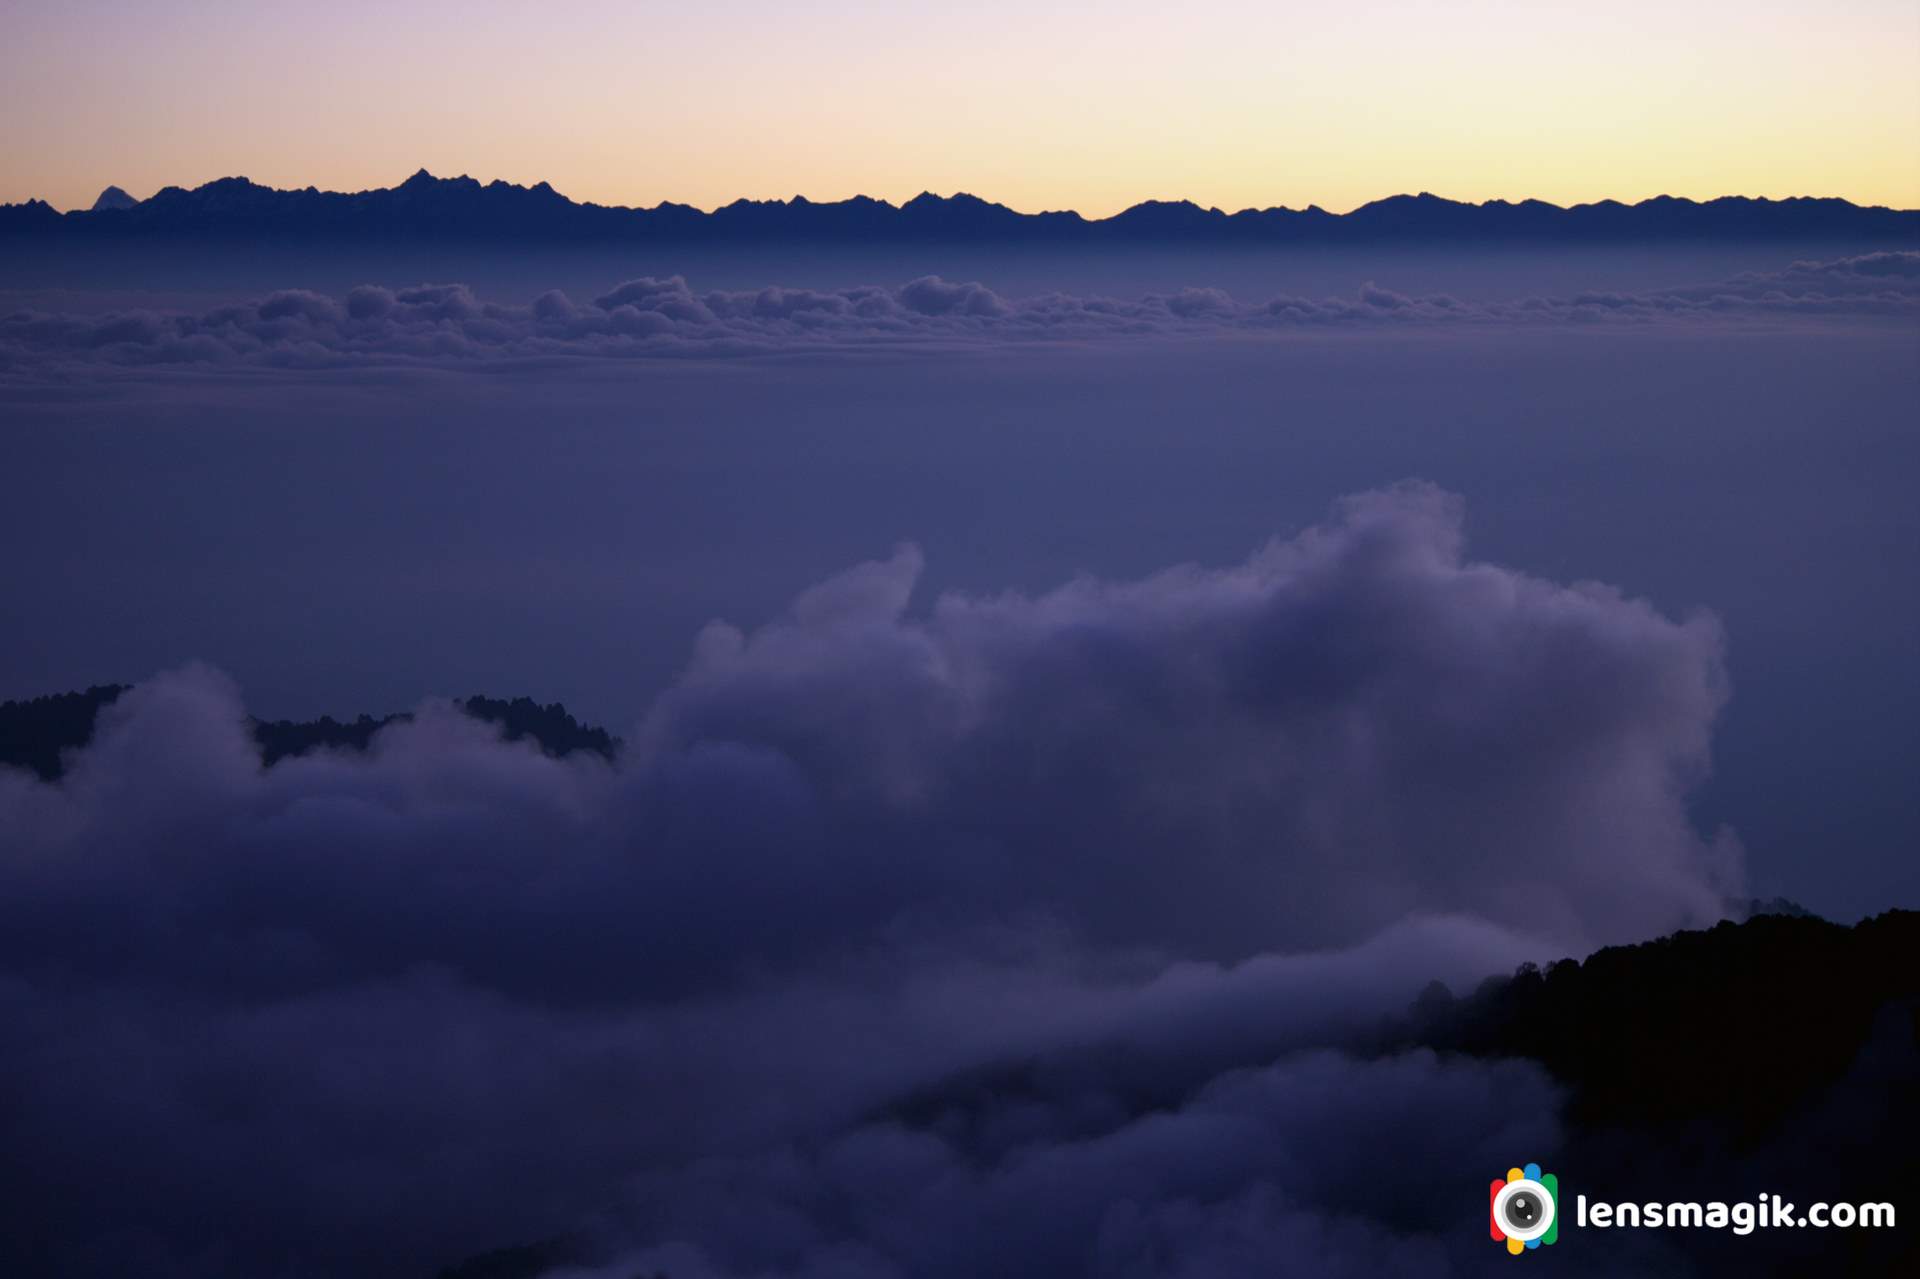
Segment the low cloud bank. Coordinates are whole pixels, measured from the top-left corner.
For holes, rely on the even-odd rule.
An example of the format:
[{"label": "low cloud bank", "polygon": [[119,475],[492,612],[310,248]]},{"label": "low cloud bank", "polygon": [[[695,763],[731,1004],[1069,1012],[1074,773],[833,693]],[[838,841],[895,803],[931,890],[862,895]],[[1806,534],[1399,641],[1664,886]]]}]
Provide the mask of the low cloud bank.
[{"label": "low cloud bank", "polygon": [[1339,1047],[1436,977],[1461,987],[1494,970],[1718,918],[1741,893],[1738,847],[1694,830],[1684,808],[1725,693],[1720,632],[1708,617],[1675,622],[1605,586],[1560,586],[1464,557],[1458,500],[1413,483],[1343,501],[1326,523],[1223,569],[1181,567],[1134,582],[1077,581],[1040,596],[914,598],[921,557],[911,547],[823,582],[752,634],[715,622],[616,760],[549,757],[443,705],[381,731],[366,754],[313,754],[262,767],[234,684],[205,667],[156,676],[112,704],[59,785],[0,769],[0,1192],[9,1204],[0,1261],[72,1274],[405,1274],[489,1246],[576,1231],[673,1275],[1216,1275],[1273,1255],[1325,1257],[1322,1273],[1444,1273],[1452,1250],[1427,1158],[1502,1163],[1554,1140],[1554,1094],[1532,1068],[1348,1058]]},{"label": "low cloud bank", "polygon": [[464,285],[360,286],[341,299],[296,289],[195,314],[144,310],[85,316],[27,311],[0,318],[0,370],[20,376],[74,362],[126,365],[227,364],[303,367],[389,363],[464,364],[582,358],[726,357],[815,351],[1181,336],[1212,333],[1421,326],[1703,323],[1819,318],[1920,318],[1920,252],[1883,252],[1822,262],[1798,262],[1780,272],[1744,274],[1718,284],[1638,293],[1599,292],[1501,302],[1472,302],[1441,294],[1412,296],[1368,283],[1352,298],[1283,297],[1247,304],[1217,289],[1192,288],[1128,301],[1057,293],[1009,299],[980,284],[924,277],[898,287],[695,292],[682,278],[632,280],[584,303],[555,290],[517,307],[478,300]]},{"label": "low cloud bank", "polygon": [[1284,1270],[1323,1276],[1444,1275],[1469,1271],[1474,1256],[1447,1235],[1465,1214],[1434,1193],[1437,1167],[1498,1168],[1507,1150],[1551,1148],[1559,1139],[1554,1088],[1526,1063],[1443,1062],[1425,1053],[1369,1062],[1315,1051],[1220,1074],[1175,1107],[1137,1114],[1090,1134],[1072,1102],[1018,1100],[976,1122],[1019,1131],[1020,1143],[983,1157],[968,1134],[899,1124],[862,1125],[811,1148],[707,1160],[670,1178],[644,1179],[634,1190],[635,1218],[672,1240],[625,1255],[617,1265],[556,1271],[554,1279],[621,1279],[664,1272],[678,1279],[743,1279],[747,1276],[961,1279],[981,1275],[1257,1279]]}]

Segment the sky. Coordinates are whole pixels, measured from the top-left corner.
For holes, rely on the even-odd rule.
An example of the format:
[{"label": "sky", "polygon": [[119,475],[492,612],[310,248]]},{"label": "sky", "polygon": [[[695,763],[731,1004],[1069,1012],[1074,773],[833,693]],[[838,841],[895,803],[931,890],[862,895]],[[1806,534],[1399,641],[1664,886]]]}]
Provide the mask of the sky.
[{"label": "sky", "polygon": [[85,207],[110,182],[136,195],[236,174],[274,185],[354,190],[395,184],[416,169],[553,185],[573,198],[645,206],[667,199],[710,208],[738,197],[889,198],[966,189],[1023,209],[1069,208],[1104,216],[1145,198],[1186,198],[1226,208],[1316,203],[1338,212],[1395,192],[1424,189],[1469,200],[1828,195],[1907,208],[1920,205],[1919,7],[1901,0],[1629,0],[1607,5],[1538,4],[1522,0],[1367,0],[1346,4],[1211,0],[1179,9],[1132,0],[1092,5],[993,0],[958,7],[865,1],[522,4],[493,0],[410,4],[164,3],[7,1],[0,65],[0,199]]}]

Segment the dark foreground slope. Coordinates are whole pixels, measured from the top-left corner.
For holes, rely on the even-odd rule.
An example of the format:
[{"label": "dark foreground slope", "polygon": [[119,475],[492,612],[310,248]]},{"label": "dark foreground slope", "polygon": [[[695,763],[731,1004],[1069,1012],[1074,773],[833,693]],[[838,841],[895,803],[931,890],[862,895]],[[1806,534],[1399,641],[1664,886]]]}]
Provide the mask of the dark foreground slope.
[{"label": "dark foreground slope", "polygon": [[1456,999],[1436,982],[1416,1003],[1400,1043],[1483,1057],[1524,1057],[1540,1062],[1571,1091],[1567,1117],[1581,1130],[1628,1128],[1655,1132],[1698,1123],[1710,1124],[1738,1149],[1760,1146],[1809,1100],[1839,1083],[1859,1056],[1884,1009],[1912,1034],[1920,986],[1920,913],[1892,911],[1849,928],[1813,918],[1766,915],[1632,946],[1606,948],[1580,962],[1569,959],[1488,982],[1466,999]]},{"label": "dark foreground slope", "polygon": [[1777,1194],[1804,1212],[1815,1203],[1891,1203],[1900,1217],[1895,1230],[1763,1229],[1741,1238],[1714,1231],[1577,1231],[1583,1250],[1635,1235],[1657,1236],[1675,1258],[1674,1273],[1822,1275],[1920,1274],[1914,1215],[1920,1208],[1920,912],[1891,911],[1848,928],[1811,918],[1769,915],[1601,952],[1489,983],[1464,1000],[1431,988],[1414,1006],[1400,1042],[1479,1057],[1525,1058],[1541,1063],[1565,1089],[1564,1185],[1596,1202],[1715,1202]]}]

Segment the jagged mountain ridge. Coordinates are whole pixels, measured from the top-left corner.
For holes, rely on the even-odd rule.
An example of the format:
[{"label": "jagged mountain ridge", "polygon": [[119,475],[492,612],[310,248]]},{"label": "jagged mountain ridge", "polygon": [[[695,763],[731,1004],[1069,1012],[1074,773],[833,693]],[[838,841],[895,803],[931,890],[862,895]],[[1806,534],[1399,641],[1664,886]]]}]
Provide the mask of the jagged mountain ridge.
[{"label": "jagged mountain ridge", "polygon": [[1768,199],[1731,196],[1703,202],[1663,195],[1631,204],[1610,200],[1564,207],[1537,200],[1466,203],[1428,194],[1389,196],[1344,214],[1278,207],[1227,212],[1186,201],[1149,200],[1103,219],[1068,211],[1026,213],[965,193],[944,197],[925,192],[899,206],[861,195],[839,201],[739,199],[710,212],[676,202],[635,209],[572,201],[544,181],[529,187],[468,177],[438,178],[423,169],[397,186],[351,193],[266,187],[242,177],[225,177],[191,189],[173,185],[137,202],[113,186],[90,209],[61,213],[42,201],[0,206],[0,234],[74,238],[200,235],[291,239],[448,237],[562,242],[697,241],[996,241],[1077,244],[1148,241],[1200,244],[1323,244],[1397,242],[1628,242],[1703,239],[1856,239],[1920,243],[1920,211],[1865,207],[1837,198]]}]

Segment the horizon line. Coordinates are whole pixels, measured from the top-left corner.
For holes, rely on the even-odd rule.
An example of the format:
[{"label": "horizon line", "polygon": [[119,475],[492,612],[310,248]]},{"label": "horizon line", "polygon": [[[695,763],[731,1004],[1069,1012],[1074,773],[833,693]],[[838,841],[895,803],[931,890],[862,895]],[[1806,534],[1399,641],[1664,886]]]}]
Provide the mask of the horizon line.
[{"label": "horizon line", "polygon": [[[1158,205],[1189,205],[1204,212],[1226,215],[1284,211],[1341,217],[1395,199],[1428,199],[1468,207],[1541,205],[1565,211],[1609,205],[1632,208],[1659,201],[1705,205],[1731,199],[1768,204],[1803,202],[1840,202],[1857,209],[1920,213],[1920,209],[1859,202],[1846,196],[1805,194],[1774,196],[1727,192],[1711,196],[1676,195],[1669,191],[1632,198],[1613,196],[1562,204],[1536,196],[1465,199],[1426,190],[1395,190],[1339,210],[1316,203],[1248,205],[1233,210],[1186,197],[1147,196],[1123,205],[1108,214],[1092,214],[1071,208],[1021,209],[958,187],[946,196],[927,188],[901,200],[859,192],[839,198],[817,198],[799,192],[785,197],[739,196],[711,207],[665,197],[652,204],[610,204],[570,196],[544,179],[525,184],[498,177],[482,180],[465,173],[442,177],[422,166],[398,182],[355,189],[323,188],[311,183],[301,186],[278,186],[233,172],[193,184],[169,183],[144,196],[134,196],[118,183],[108,182],[100,190],[94,201],[115,190],[140,205],[170,190],[196,191],[225,182],[240,182],[282,193],[314,192],[327,195],[352,196],[397,190],[421,178],[442,183],[471,183],[482,189],[501,186],[523,191],[546,190],[576,206],[645,212],[662,208],[692,209],[708,216],[735,205],[839,205],[864,201],[900,209],[924,197],[945,201],[972,199],[1025,217],[1072,216],[1087,222],[1102,222],[1137,208]],[[16,207],[40,203],[62,214],[92,212],[94,205],[78,204],[62,207],[43,197],[29,196],[14,203]]]}]

